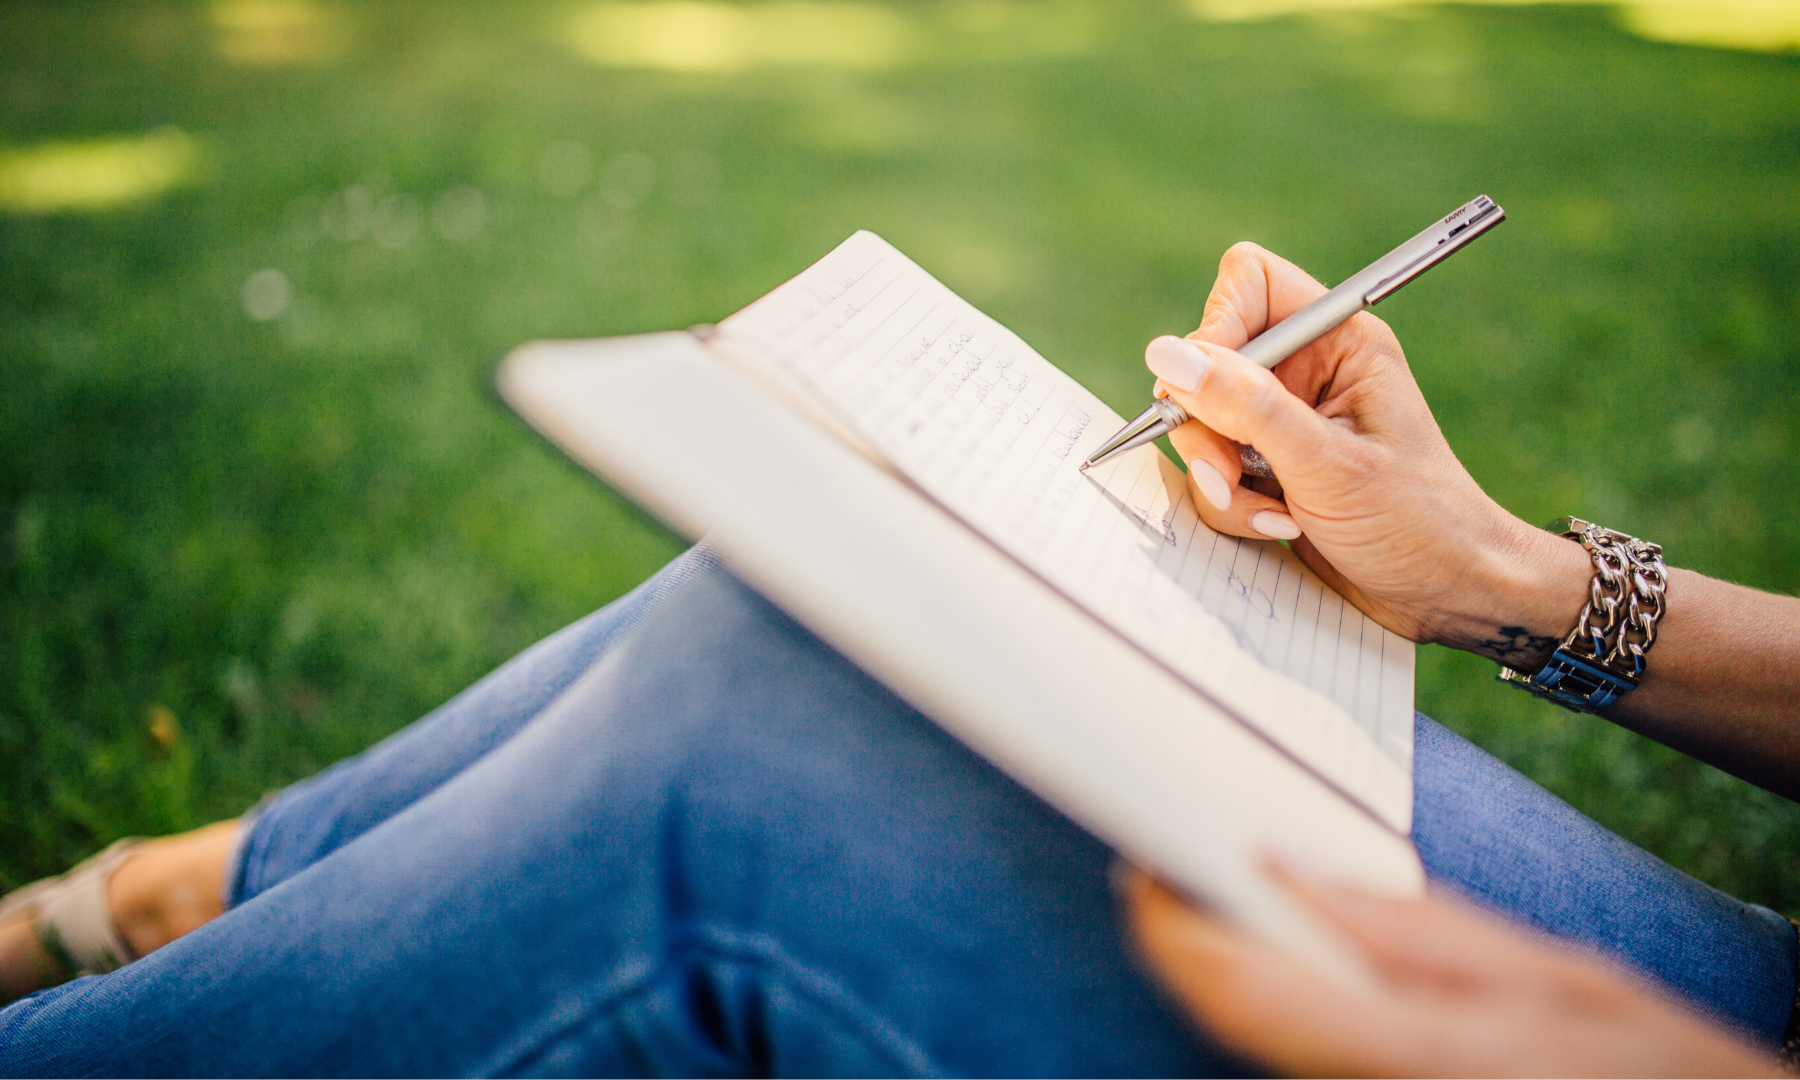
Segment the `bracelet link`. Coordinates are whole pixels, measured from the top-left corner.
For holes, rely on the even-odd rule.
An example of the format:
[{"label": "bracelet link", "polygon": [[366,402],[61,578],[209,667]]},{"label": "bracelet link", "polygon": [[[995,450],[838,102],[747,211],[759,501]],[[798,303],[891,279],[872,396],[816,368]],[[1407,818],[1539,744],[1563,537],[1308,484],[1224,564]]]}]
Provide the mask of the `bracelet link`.
[{"label": "bracelet link", "polygon": [[1572,517],[1565,517],[1552,524],[1549,530],[1581,543],[1591,556],[1595,571],[1589,586],[1589,596],[1575,624],[1540,671],[1529,675],[1503,666],[1498,678],[1502,681],[1578,712],[1597,712],[1637,686],[1646,668],[1648,650],[1655,644],[1658,623],[1666,609],[1667,574],[1658,545]]}]

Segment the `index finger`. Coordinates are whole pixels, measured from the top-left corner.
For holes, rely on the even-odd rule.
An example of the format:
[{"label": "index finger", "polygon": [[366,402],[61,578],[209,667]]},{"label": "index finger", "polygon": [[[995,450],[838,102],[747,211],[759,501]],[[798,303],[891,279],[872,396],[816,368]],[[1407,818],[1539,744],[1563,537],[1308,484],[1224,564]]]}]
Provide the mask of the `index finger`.
[{"label": "index finger", "polygon": [[1280,322],[1325,293],[1327,288],[1295,265],[1251,242],[1240,242],[1232,246],[1221,259],[1219,273],[1206,302],[1200,327],[1188,337],[1237,350],[1275,323]]}]

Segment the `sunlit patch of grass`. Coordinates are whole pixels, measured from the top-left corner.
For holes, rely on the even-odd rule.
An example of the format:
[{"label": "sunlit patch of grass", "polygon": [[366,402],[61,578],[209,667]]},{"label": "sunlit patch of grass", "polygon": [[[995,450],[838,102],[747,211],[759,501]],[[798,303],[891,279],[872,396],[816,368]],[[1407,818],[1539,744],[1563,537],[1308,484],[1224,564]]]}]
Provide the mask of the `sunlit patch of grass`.
[{"label": "sunlit patch of grass", "polygon": [[655,69],[686,72],[737,72],[787,64],[846,69],[880,69],[902,64],[1006,62],[1024,57],[1076,55],[1087,50],[1108,13],[1103,7],[1078,0],[1045,5],[986,0],[925,10],[863,1],[786,0],[747,4],[700,0],[611,0],[586,6],[567,28],[567,41],[579,56],[604,67]]},{"label": "sunlit patch of grass", "polygon": [[571,44],[582,56],[605,66],[658,68],[681,71],[733,71],[774,64],[808,64],[856,68],[882,67],[900,58],[912,44],[913,30],[909,23],[885,5],[862,3],[825,3],[800,0],[745,6],[699,0],[652,0],[648,2],[595,4],[579,14],[570,31]]},{"label": "sunlit patch of grass", "polygon": [[1624,4],[1621,8],[1621,23],[1629,30],[1648,39],[1710,46],[1772,52],[1800,50],[1800,4],[1790,0],[1655,0]]},{"label": "sunlit patch of grass", "polygon": [[152,198],[196,178],[201,154],[194,140],[177,129],[167,128],[143,137],[101,139],[82,142],[54,142],[0,153],[0,208],[37,213],[71,210],[98,210]]},{"label": "sunlit patch of grass", "polygon": [[216,0],[210,11],[219,32],[217,47],[221,55],[237,64],[278,66],[325,60],[341,55],[348,43],[348,31],[339,12],[307,0]]},{"label": "sunlit patch of grass", "polygon": [[[1622,27],[1642,37],[1669,42],[1769,52],[1800,50],[1800,3],[1788,0],[1552,0],[1447,0],[1447,2],[1486,6],[1533,6],[1558,3],[1600,4],[1614,8]],[[1422,6],[1418,0],[1186,0],[1192,13],[1209,21],[1245,21],[1289,15],[1402,9]]]}]

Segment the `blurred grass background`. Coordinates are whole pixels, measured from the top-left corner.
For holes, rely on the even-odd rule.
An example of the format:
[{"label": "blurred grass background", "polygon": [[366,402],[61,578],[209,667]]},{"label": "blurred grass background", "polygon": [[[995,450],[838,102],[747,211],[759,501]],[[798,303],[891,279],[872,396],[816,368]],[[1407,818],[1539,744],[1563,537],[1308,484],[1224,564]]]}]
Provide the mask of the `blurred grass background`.
[{"label": "blurred grass background", "polygon": [[[720,318],[796,272],[859,226],[880,232],[1128,413],[1142,403],[1144,341],[1194,325],[1219,255],[1233,240],[1256,239],[1332,282],[1479,191],[1507,207],[1510,223],[1384,307],[1452,444],[1486,488],[1529,521],[1573,511],[1664,542],[1671,562],[1780,592],[1800,580],[1800,509],[1792,412],[1800,391],[1800,65],[1779,4],[1389,7],[1379,2],[616,4],[243,1],[0,6],[0,836],[0,888],[53,871],[120,834],[175,831],[224,816],[407,723],[538,637],[622,593],[679,546],[523,430],[491,396],[493,363],[522,340],[665,329]],[[1726,890],[1800,915],[1800,809],[1629,734],[1504,691],[1484,661],[1427,647],[1420,652],[1419,704],[1629,838]]]}]

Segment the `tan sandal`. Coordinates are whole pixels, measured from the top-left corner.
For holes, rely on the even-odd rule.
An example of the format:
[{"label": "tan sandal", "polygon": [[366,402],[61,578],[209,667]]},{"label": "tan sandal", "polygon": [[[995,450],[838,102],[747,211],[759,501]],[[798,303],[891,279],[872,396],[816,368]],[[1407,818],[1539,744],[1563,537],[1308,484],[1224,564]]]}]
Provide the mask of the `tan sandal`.
[{"label": "tan sandal", "polygon": [[51,985],[82,975],[108,973],[136,959],[116,929],[107,901],[107,886],[114,872],[133,854],[143,838],[124,838],[61,875],[33,883],[0,898],[0,923],[23,911],[29,913],[32,930],[47,955],[63,970],[51,973]]}]

